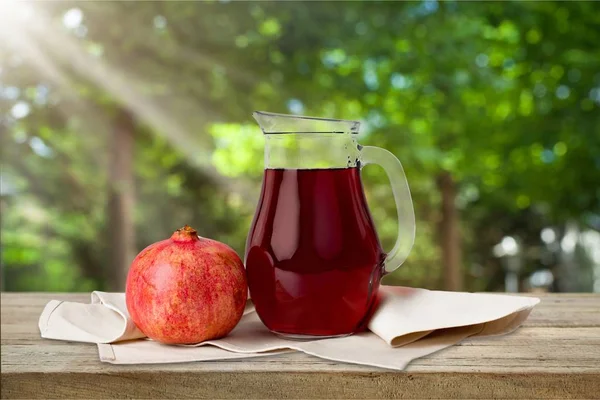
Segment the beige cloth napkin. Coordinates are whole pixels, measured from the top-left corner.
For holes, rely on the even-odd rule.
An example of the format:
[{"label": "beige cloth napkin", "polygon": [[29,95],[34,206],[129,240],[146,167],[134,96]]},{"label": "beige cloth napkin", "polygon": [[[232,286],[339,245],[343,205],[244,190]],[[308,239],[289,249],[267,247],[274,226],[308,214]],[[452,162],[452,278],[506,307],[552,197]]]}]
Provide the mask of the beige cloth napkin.
[{"label": "beige cloth napkin", "polygon": [[540,299],[535,298],[494,294],[482,294],[436,291],[403,287],[382,286],[381,291],[382,299],[368,326],[369,331],[347,337],[304,342],[289,341],[272,334],[261,322],[249,301],[241,321],[227,337],[190,346],[177,346],[165,345],[146,339],[129,318],[123,293],[92,292],[92,304],[55,301],[48,302],[40,317],[39,326],[43,338],[62,340],[97,343],[101,361],[117,364],[142,364],[218,360],[263,356],[295,350],[330,360],[402,370],[413,360],[453,345],[468,337],[506,334],[517,329]]}]

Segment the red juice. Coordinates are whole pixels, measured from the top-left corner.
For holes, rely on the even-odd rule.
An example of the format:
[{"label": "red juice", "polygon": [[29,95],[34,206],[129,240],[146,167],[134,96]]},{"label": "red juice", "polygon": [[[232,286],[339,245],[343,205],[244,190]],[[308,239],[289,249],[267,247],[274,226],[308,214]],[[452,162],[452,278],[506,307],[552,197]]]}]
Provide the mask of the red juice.
[{"label": "red juice", "polygon": [[338,169],[265,169],[262,192],[246,245],[246,266],[251,297],[261,320],[272,331],[284,334],[326,336],[349,334],[361,329],[374,304],[383,270],[384,253],[379,242],[366,202],[358,168]]}]

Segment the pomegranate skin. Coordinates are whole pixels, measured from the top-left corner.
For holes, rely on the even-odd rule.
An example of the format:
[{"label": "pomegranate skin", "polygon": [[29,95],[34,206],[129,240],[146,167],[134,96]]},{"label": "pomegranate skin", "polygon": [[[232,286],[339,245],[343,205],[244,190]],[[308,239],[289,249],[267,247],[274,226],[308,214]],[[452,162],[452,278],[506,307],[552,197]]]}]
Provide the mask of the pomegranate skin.
[{"label": "pomegranate skin", "polygon": [[243,314],[247,298],[247,284],[244,266],[240,258],[229,246],[214,240],[198,237],[196,231],[187,226],[173,233],[172,238],[152,244],[139,253],[132,263],[128,274],[126,286],[126,302],[130,316],[139,329],[149,338],[167,344],[192,344],[225,336],[236,326]]}]

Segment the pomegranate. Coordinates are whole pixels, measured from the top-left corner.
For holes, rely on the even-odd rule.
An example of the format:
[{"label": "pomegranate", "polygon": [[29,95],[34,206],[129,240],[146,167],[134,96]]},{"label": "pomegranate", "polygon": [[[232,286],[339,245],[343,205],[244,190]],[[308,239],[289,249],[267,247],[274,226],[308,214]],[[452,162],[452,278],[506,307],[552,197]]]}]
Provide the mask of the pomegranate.
[{"label": "pomegranate", "polygon": [[139,329],[151,339],[168,344],[192,344],[225,336],[233,329],[242,317],[247,298],[247,285],[244,266],[238,255],[228,246],[215,240],[199,237],[194,229],[187,225],[173,233],[171,238],[150,245],[137,255],[129,270],[126,286],[126,304],[132,319]]}]

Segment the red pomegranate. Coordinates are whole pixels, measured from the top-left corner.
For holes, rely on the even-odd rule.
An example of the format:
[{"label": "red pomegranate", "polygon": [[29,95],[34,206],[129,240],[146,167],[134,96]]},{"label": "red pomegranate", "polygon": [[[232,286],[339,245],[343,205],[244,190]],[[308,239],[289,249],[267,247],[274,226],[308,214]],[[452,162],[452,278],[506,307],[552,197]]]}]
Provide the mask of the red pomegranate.
[{"label": "red pomegranate", "polygon": [[168,344],[191,344],[222,337],[228,334],[241,319],[247,298],[247,285],[244,266],[240,258],[229,246],[214,240],[199,237],[195,230],[186,225],[174,233],[171,238],[150,245],[137,255],[129,270],[126,287],[126,299],[127,307],[132,319],[139,329],[151,339]]}]

